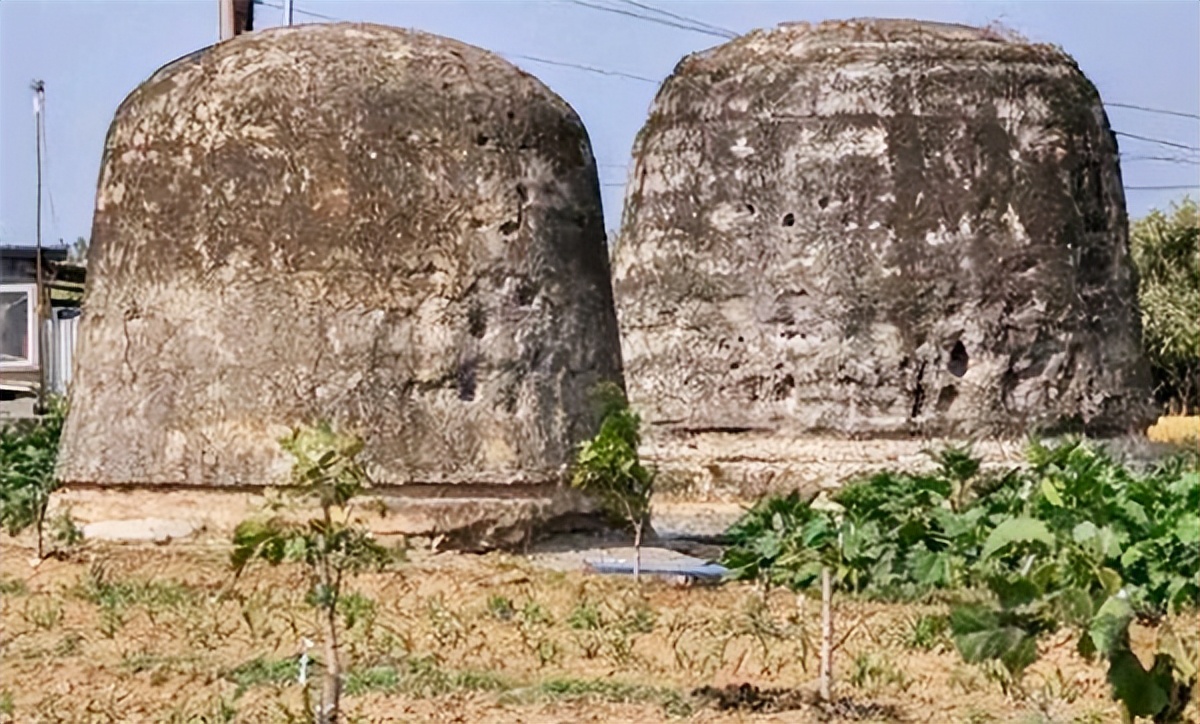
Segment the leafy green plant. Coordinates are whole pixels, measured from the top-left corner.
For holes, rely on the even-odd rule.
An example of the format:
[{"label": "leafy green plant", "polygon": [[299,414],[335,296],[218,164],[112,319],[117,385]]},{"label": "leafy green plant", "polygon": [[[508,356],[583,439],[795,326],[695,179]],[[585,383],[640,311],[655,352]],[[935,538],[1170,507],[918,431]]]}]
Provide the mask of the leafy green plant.
[{"label": "leafy green plant", "polygon": [[595,497],[605,512],[629,525],[633,529],[635,554],[634,575],[636,580],[640,580],[642,537],[649,520],[656,471],[642,465],[638,455],[640,440],[640,417],[630,409],[622,388],[612,383],[606,383],[597,388],[596,395],[601,404],[602,413],[600,430],[594,437],[581,444],[576,456],[572,484]]},{"label": "leafy green plant", "polygon": [[342,686],[339,656],[339,612],[346,578],[371,568],[381,568],[394,558],[394,554],[376,542],[369,531],[357,525],[351,510],[353,499],[370,485],[367,473],[357,459],[363,444],[357,437],[334,432],[327,423],[313,427],[296,429],[279,443],[295,460],[291,473],[291,487],[286,491],[300,501],[317,506],[321,514],[306,521],[291,520],[279,515],[268,518],[243,521],[234,532],[231,562],[237,576],[254,560],[262,560],[272,565],[296,561],[308,570],[310,585],[307,601],[317,611],[324,642],[325,658],[317,720],[322,724],[332,724],[338,720]]},{"label": "leafy green plant", "polygon": [[69,547],[78,545],[84,538],[83,531],[77,524],[69,510],[64,510],[49,521],[52,539],[64,546]]},{"label": "leafy green plant", "polygon": [[281,685],[297,679],[300,668],[297,658],[273,659],[258,657],[240,665],[225,673],[224,677],[237,685],[234,695],[235,700],[248,690],[257,686],[268,685]]},{"label": "leafy green plant", "polygon": [[909,629],[904,638],[904,645],[910,649],[930,650],[937,646],[944,641],[949,627],[948,617],[944,615],[921,614],[908,620]]},{"label": "leafy green plant", "polygon": [[[1152,618],[1195,605],[1200,594],[1200,476],[1195,457],[1179,456],[1143,470],[1133,470],[1090,443],[1071,439],[1052,445],[1031,441],[1025,467],[983,475],[977,462],[957,448],[935,454],[937,470],[921,475],[884,471],[844,487],[828,500],[804,501],[794,494],[761,501],[727,532],[732,542],[723,559],[735,578],[759,580],[799,589],[811,586],[828,571],[839,586],[877,598],[922,596],[938,589],[959,589],[967,601],[953,607],[948,623],[954,644],[966,660],[987,665],[1006,688],[1019,688],[1024,670],[1036,659],[1038,637],[1064,625],[1087,630],[1119,594],[1133,612]],[[1166,702],[1156,715],[1169,722],[1177,696],[1195,681],[1194,665],[1171,652],[1156,671]],[[1130,688],[1113,680],[1113,694],[1132,711],[1147,711],[1146,702],[1128,701]],[[1109,660],[1116,677],[1132,676],[1128,658],[1117,652]]]},{"label": "leafy green plant", "polygon": [[509,598],[498,594],[494,594],[489,597],[487,605],[489,614],[494,618],[506,621],[511,619],[515,612],[512,600]]},{"label": "leafy green plant", "polygon": [[0,426],[0,525],[11,535],[16,535],[33,525],[37,530],[37,558],[44,558],[44,537],[43,532],[50,496],[57,487],[55,472],[59,441],[67,409],[64,400],[52,398],[46,415],[27,425]]},{"label": "leafy green plant", "polygon": [[1187,414],[1200,406],[1200,326],[1196,323],[1200,316],[1200,214],[1195,200],[1185,197],[1165,213],[1157,209],[1131,225],[1130,242],[1132,257],[1139,273],[1139,304],[1142,312],[1143,344],[1150,362],[1158,399],[1172,412]]}]

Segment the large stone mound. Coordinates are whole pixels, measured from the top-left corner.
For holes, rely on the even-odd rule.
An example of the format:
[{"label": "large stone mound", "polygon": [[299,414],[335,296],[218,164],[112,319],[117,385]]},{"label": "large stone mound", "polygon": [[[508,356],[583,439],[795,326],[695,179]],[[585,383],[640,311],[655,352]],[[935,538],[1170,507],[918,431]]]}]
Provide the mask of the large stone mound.
[{"label": "large stone mound", "polygon": [[[1148,394],[1116,143],[1095,88],[1063,51],[974,28],[898,20],[794,24],[755,32],[683,60],[661,88],[638,139],[613,271],[627,382],[632,401],[651,424],[654,455],[694,466],[715,460],[771,462],[777,475],[793,439],[860,439],[1013,438],[1032,430],[1119,434],[1146,424]],[[915,450],[880,453],[891,459]]]},{"label": "large stone mound", "polygon": [[72,485],[255,486],[283,481],[290,461],[275,442],[292,425],[324,419],[364,435],[369,468],[378,484],[418,489],[422,498],[512,496],[559,485],[573,445],[596,429],[588,392],[600,380],[620,380],[620,360],[595,163],[585,129],[573,109],[536,79],[489,52],[430,34],[372,25],[326,24],[246,34],[170,63],[135,90],[120,107],[108,135],[99,184],[75,383],[62,448],[60,477]]}]

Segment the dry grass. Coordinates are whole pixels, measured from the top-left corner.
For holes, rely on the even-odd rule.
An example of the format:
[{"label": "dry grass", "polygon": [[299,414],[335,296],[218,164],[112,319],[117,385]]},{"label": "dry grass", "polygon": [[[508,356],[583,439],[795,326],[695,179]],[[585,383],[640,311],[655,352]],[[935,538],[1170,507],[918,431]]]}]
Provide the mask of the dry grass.
[{"label": "dry grass", "polygon": [[[1101,668],[1078,659],[1068,633],[1053,638],[1025,681],[1026,695],[1011,700],[983,670],[961,663],[936,620],[945,610],[939,606],[887,605],[839,600],[836,615],[848,638],[837,660],[839,708],[831,713],[812,707],[817,606],[781,592],[764,599],[747,585],[681,589],[651,582],[639,590],[628,580],[536,569],[519,556],[417,555],[394,571],[359,578],[346,608],[347,721],[648,722],[684,717],[700,721],[815,721],[848,716],[870,721],[1117,721]],[[87,546],[65,560],[47,560],[35,569],[27,563],[31,550],[5,543],[0,550],[0,722],[302,722],[303,704],[296,663],[303,637],[317,638],[298,569],[256,569],[232,586],[224,547],[217,545],[154,547]],[[747,682],[783,693],[758,712],[720,710],[693,690]]]},{"label": "dry grass", "polygon": [[1157,442],[1170,443],[1194,446],[1200,443],[1200,416],[1165,416],[1159,418],[1156,424],[1147,429],[1147,435],[1150,440]]}]

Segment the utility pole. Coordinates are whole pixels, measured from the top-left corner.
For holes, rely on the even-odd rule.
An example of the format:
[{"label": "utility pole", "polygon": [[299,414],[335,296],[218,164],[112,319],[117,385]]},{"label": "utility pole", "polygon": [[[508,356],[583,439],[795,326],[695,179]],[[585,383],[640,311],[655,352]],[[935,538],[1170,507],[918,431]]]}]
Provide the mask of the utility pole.
[{"label": "utility pole", "polygon": [[42,222],[42,159],[44,104],[45,98],[44,81],[35,79],[31,84],[31,88],[34,92],[34,110],[36,141],[36,165],[37,169],[36,182],[36,281],[35,285],[36,301],[36,329],[38,352],[39,379],[36,414],[44,414],[46,407],[47,368],[49,355],[45,331],[46,303],[43,279]]},{"label": "utility pole", "polygon": [[283,12],[285,25],[289,26],[293,25],[293,0],[283,0]]},{"label": "utility pole", "polygon": [[233,0],[218,0],[220,41],[225,41],[233,38],[235,34],[234,5]]}]

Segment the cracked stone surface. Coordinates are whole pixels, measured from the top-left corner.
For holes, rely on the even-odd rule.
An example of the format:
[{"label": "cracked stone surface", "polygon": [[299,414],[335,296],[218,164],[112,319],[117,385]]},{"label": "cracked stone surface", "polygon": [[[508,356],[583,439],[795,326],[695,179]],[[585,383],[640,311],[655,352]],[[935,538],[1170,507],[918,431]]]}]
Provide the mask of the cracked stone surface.
[{"label": "cracked stone surface", "polygon": [[[931,439],[1012,439],[1034,430],[1114,436],[1141,429],[1152,419],[1115,139],[1094,86],[1063,51],[968,27],[905,21],[862,21],[780,25],[684,58],[660,89],[634,147],[634,165],[614,260],[614,279],[628,392],[649,426],[647,452],[676,477],[694,476],[710,464],[712,479],[787,477],[786,461],[798,462],[796,477],[837,478],[847,470],[819,470],[803,460],[815,442],[827,447],[834,468],[912,457]],[[858,442],[896,440],[902,450]]]},{"label": "cracked stone surface", "polygon": [[325,24],[253,32],[182,58],[158,71],[123,102],[108,133],[98,191],[77,369],[58,473],[66,484],[237,487],[280,483],[291,464],[276,442],[289,426],[324,418],[364,436],[367,467],[378,485],[422,489],[468,486],[484,518],[491,493],[558,486],[574,443],[593,434],[597,421],[587,394],[601,380],[620,381],[620,358],[595,163],[585,129],[573,109],[536,79],[489,52],[438,36],[373,25]]}]

